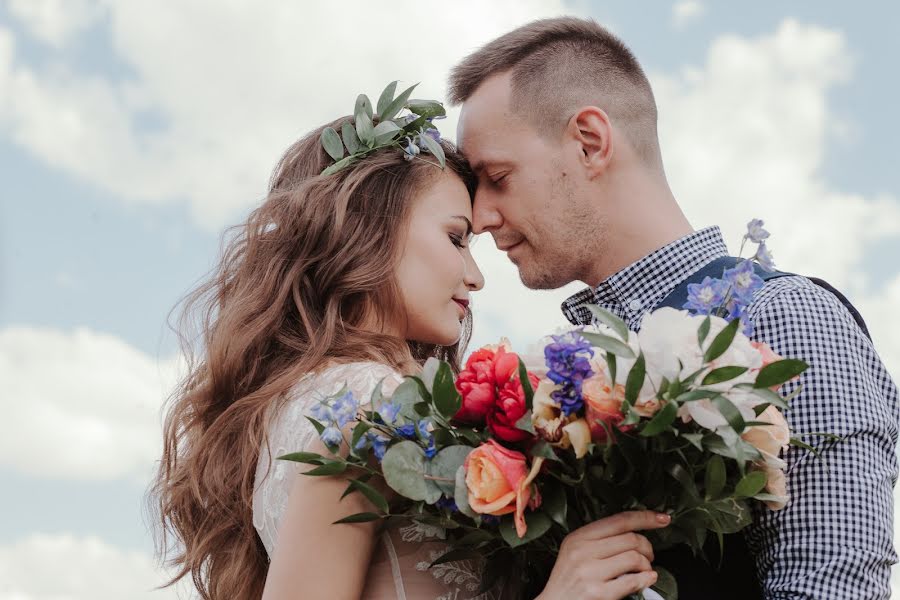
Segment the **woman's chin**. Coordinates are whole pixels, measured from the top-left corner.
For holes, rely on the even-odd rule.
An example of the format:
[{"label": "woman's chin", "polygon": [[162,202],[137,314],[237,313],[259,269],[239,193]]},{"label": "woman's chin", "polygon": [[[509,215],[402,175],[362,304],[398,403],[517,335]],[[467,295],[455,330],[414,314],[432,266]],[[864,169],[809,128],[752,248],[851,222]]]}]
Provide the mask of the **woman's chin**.
[{"label": "woman's chin", "polygon": [[414,341],[425,344],[441,346],[452,346],[460,341],[462,334],[462,328],[461,323],[456,322],[451,326],[443,327],[439,330],[433,331],[425,335],[415,336]]}]

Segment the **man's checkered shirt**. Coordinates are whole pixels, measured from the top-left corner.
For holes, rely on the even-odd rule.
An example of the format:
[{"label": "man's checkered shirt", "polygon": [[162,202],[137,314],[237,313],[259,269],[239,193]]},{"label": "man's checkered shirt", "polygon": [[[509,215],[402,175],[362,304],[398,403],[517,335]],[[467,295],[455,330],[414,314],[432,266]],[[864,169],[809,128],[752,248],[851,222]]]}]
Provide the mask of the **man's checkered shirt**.
[{"label": "man's checkered shirt", "polygon": [[[748,310],[755,329],[753,340],[767,342],[779,355],[805,360],[811,367],[802,377],[803,392],[793,400],[786,416],[794,436],[815,432],[830,432],[842,436],[845,441],[829,445],[821,461],[803,449],[793,447],[786,453],[789,503],[782,511],[755,509],[754,524],[745,531],[748,546],[756,559],[757,572],[767,600],[809,599],[814,600],[878,599],[890,597],[890,567],[898,560],[893,548],[893,488],[897,475],[896,445],[900,418],[899,392],[869,339],[862,333],[850,313],[836,297],[802,276],[786,276],[767,281]],[[589,324],[592,318],[584,303],[593,303],[623,318],[632,330],[639,331],[643,317],[671,293],[678,284],[712,260],[729,254],[718,227],[712,227],[694,233],[654,252],[610,277],[596,288],[587,288],[563,302],[563,311],[572,324]],[[788,395],[798,384],[790,382],[781,389]],[[868,323],[871,329],[887,325]]]}]

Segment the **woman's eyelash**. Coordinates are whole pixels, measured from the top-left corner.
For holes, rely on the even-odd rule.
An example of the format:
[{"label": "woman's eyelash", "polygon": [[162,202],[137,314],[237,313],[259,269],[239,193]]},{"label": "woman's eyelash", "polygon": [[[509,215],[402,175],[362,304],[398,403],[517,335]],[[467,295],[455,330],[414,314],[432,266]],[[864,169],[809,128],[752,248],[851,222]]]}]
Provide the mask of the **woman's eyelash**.
[{"label": "woman's eyelash", "polygon": [[454,245],[459,248],[464,248],[467,246],[464,242],[463,237],[452,233],[449,237]]}]

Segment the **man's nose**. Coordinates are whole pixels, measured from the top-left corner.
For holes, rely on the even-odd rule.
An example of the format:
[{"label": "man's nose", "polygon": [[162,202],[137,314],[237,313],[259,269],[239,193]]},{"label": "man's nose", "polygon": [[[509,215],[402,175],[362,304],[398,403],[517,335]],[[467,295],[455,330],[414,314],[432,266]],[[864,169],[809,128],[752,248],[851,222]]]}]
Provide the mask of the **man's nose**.
[{"label": "man's nose", "polygon": [[480,190],[476,192],[473,207],[473,229],[474,233],[479,234],[497,229],[503,224],[503,218],[501,214],[497,209],[489,194]]}]

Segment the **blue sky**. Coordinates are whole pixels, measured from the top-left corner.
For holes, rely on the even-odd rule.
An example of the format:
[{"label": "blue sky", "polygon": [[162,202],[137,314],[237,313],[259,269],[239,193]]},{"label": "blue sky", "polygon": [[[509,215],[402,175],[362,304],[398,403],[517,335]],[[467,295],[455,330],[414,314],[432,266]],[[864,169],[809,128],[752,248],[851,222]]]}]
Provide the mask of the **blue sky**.
[{"label": "blue sky", "polygon": [[[745,5],[705,2],[578,2],[547,1],[479,3],[397,3],[397,14],[432,18],[430,41],[394,34],[363,45],[355,34],[337,44],[346,52],[329,54],[324,24],[341,18],[351,33],[392,18],[365,2],[325,3],[249,2],[222,7],[198,1],[145,4],[106,1],[0,0],[0,309],[0,400],[11,415],[0,427],[0,474],[6,482],[0,508],[11,517],[0,521],[0,598],[141,598],[156,580],[139,504],[156,449],[160,401],[174,371],[177,344],[164,322],[175,302],[214,264],[223,226],[236,222],[262,197],[269,172],[283,148],[314,125],[347,112],[357,92],[377,93],[391,79],[422,80],[422,96],[441,96],[448,67],[472,48],[531,18],[567,13],[594,17],[624,38],[650,73],[660,107],[663,153],[672,187],[696,227],[719,223],[732,243],[740,237],[740,225],[755,216],[768,220],[780,268],[823,276],[845,289],[867,317],[890,369],[900,369],[900,338],[887,324],[900,299],[900,156],[895,108],[900,82],[890,74],[900,55],[900,7],[896,3],[764,2]],[[576,286],[550,293],[527,292],[488,238],[475,247],[489,283],[476,302],[476,344],[508,334],[519,347],[563,322],[555,307]],[[89,556],[122,567],[98,591]],[[49,555],[70,565],[64,577],[42,566]]]}]

